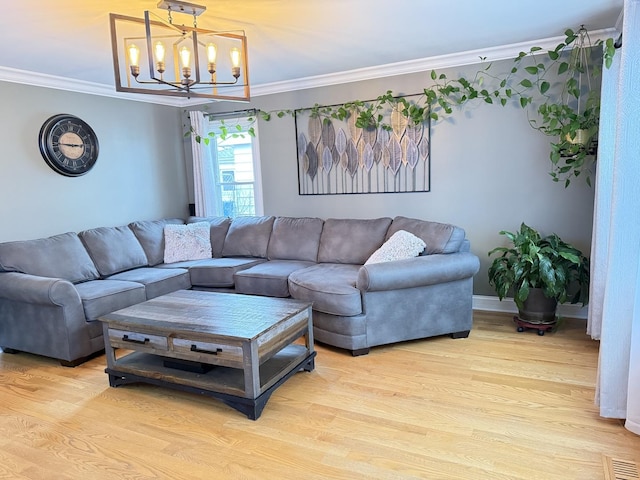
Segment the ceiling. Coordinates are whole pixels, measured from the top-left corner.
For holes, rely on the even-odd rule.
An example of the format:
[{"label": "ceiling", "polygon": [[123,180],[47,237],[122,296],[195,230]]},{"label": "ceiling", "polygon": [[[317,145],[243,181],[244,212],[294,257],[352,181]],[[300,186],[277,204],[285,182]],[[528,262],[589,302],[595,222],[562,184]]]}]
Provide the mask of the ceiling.
[{"label": "ceiling", "polygon": [[[197,4],[206,5],[207,11],[198,18],[198,27],[214,30],[245,29],[248,40],[252,95],[278,84],[292,85],[310,78],[336,84],[335,78],[347,72],[400,62],[409,62],[561,36],[567,27],[576,29],[583,23],[591,32],[614,27],[623,6],[623,0],[540,0],[526,2],[510,0],[458,0],[449,2],[437,0],[194,0]],[[156,8],[159,0],[18,0],[4,6],[0,24],[3,46],[0,50],[0,80],[28,82],[30,77],[38,77],[36,84],[58,88],[68,82],[78,91],[94,88],[115,93],[108,16],[110,12],[139,17],[148,9],[164,17],[167,12]]]}]

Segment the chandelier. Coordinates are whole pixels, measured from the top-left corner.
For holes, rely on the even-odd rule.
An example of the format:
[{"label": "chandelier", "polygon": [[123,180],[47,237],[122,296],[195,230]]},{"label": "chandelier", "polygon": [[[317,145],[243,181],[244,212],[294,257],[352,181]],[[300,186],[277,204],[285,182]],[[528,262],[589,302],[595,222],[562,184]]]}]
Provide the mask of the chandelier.
[{"label": "chandelier", "polygon": [[[247,43],[244,31],[214,31],[198,28],[197,19],[207,7],[179,0],[160,0],[157,7],[168,11],[168,17],[166,21],[149,11],[144,11],[144,19],[110,13],[111,35],[116,91],[135,93],[239,101],[250,101],[250,95],[247,56]],[[175,25],[173,14],[192,15],[194,26]]]}]

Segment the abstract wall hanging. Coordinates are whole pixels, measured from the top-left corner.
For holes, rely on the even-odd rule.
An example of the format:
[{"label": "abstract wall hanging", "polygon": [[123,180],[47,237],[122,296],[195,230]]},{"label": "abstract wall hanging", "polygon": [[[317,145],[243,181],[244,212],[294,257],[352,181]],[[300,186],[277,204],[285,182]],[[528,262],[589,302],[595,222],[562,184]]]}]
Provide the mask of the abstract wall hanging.
[{"label": "abstract wall hanging", "polygon": [[400,103],[382,114],[384,128],[356,128],[357,114],[350,115],[345,121],[314,115],[313,109],[301,109],[295,111],[298,169],[299,195],[308,195],[425,192],[430,191],[430,133],[429,122],[414,126],[398,109],[403,107]]}]

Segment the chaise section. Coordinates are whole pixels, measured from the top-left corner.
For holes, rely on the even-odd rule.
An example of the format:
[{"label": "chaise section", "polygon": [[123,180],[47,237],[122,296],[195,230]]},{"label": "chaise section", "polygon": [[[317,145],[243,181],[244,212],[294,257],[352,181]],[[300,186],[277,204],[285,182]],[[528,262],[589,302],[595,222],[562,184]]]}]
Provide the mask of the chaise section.
[{"label": "chaise section", "polygon": [[355,287],[360,265],[334,264],[319,264],[305,269],[293,272],[289,278],[289,290],[293,298],[313,303],[313,310],[339,316],[354,316],[363,313],[360,291]]}]

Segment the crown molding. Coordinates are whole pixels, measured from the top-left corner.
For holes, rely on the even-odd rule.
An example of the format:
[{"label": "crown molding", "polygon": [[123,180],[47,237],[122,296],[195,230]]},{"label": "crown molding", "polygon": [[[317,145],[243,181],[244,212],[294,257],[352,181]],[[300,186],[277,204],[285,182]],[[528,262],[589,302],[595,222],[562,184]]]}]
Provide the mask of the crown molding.
[{"label": "crown molding", "polygon": [[122,92],[116,92],[114,86],[39,73],[35,72],[4,67],[0,67],[0,81],[4,81],[8,82],[67,91],[122,99],[157,104],[180,107],[186,105],[184,99],[169,97],[162,97],[155,95],[139,95]]},{"label": "crown molding", "polygon": [[[535,45],[545,49],[551,49],[564,40],[564,36],[550,38],[489,48],[431,57],[364,68],[259,85],[251,86],[251,97],[255,97],[307,89],[316,88],[428,71],[435,69],[449,68],[514,58],[522,51],[527,51]],[[113,86],[5,67],[0,67],[0,81],[9,82],[88,94],[177,107],[184,107],[203,103],[202,99],[186,99],[175,97],[117,92]],[[591,41],[595,41],[618,35],[615,28],[611,28],[590,32]]]},{"label": "crown molding", "polygon": [[[431,57],[341,72],[261,85],[252,86],[252,97],[348,83],[400,75],[424,72],[430,70],[465,66],[490,61],[496,61],[515,58],[523,51],[528,51],[535,46],[545,49],[553,49],[565,39],[565,35],[556,37],[512,44],[445,55]],[[603,40],[616,34],[616,30],[612,28],[593,31],[589,33],[592,41]]]}]

